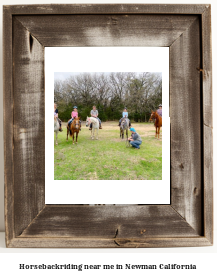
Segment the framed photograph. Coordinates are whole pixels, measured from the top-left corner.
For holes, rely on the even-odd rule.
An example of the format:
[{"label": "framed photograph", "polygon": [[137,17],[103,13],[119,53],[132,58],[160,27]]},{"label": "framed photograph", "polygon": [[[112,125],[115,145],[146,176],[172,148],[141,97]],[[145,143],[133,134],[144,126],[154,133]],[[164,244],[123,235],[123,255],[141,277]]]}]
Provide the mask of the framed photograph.
[{"label": "framed photograph", "polygon": [[[45,49],[45,106],[45,204],[163,204],[170,204],[170,129],[169,106],[169,47],[150,47],[49,47]],[[101,126],[92,134],[87,118],[96,110]],[[57,128],[54,145],[50,143],[53,139],[53,128],[50,124],[53,120],[52,105],[55,100],[55,124],[58,111],[58,120],[62,128],[62,133]],[[161,116],[160,133],[156,135],[156,129],[151,119],[149,123],[152,109],[157,110]],[[137,154],[128,139],[131,135],[130,127],[136,131],[141,140]],[[70,138],[70,128],[74,126],[70,121],[71,113],[78,114],[81,127],[72,129],[78,135]],[[162,134],[162,103],[164,107],[163,127],[164,137]],[[126,192],[122,195],[123,187]],[[127,116],[122,119],[123,113]]]},{"label": "framed photograph", "polygon": [[[28,5],[4,6],[3,30],[4,70],[4,123],[6,246],[10,247],[101,248],[208,246],[213,244],[213,206],[212,91],[211,18],[211,5],[106,4],[78,5],[50,4],[46,5]],[[157,108],[156,104],[164,107],[163,131],[162,138],[155,139],[154,123],[147,124],[146,109]],[[112,81],[118,78],[126,85],[121,99],[112,102],[115,95],[103,95],[104,100],[108,96],[107,102],[97,101],[97,92],[104,93],[98,83],[104,81],[107,94],[111,88]],[[91,100],[78,98],[81,94],[81,85],[76,91],[72,84],[84,84],[85,78],[95,85]],[[144,103],[139,94],[147,89],[142,85],[140,91],[136,90],[143,79],[148,80],[152,76],[155,81],[151,88],[151,96]],[[120,137],[119,117],[122,123],[126,111],[132,126],[130,137],[125,135],[126,141]],[[101,121],[91,123],[103,128],[98,130],[98,140],[90,139],[89,122],[96,110]],[[58,123],[63,130],[54,140],[52,112],[53,103],[57,102],[59,113],[54,108],[54,122],[61,114],[64,120]],[[79,132],[76,145],[71,138],[66,142],[67,130],[69,134],[78,117]],[[55,80],[60,80],[60,76],[70,78],[70,82],[65,82],[66,90],[59,90],[61,97],[57,99]],[[157,83],[162,80],[161,104],[156,101]],[[135,132],[141,144],[131,143]],[[156,144],[149,155],[145,152],[151,144]],[[134,163],[143,167],[131,168],[131,154]],[[107,103],[113,109],[111,114],[105,107]],[[68,106],[70,112],[63,117],[63,112]],[[152,171],[152,161],[159,171]],[[132,104],[134,99],[138,99],[138,107]],[[149,139],[147,125],[152,127]],[[143,118],[140,125],[137,121],[138,117]],[[95,145],[101,150],[96,149],[89,155]],[[165,194],[165,199],[160,198]]]}]

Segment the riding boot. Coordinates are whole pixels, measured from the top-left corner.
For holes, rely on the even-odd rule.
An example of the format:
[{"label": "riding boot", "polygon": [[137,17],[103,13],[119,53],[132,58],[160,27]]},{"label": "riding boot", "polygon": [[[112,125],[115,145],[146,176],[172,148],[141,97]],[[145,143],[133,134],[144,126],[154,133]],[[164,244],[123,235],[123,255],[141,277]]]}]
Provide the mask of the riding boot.
[{"label": "riding boot", "polygon": [[102,127],[100,123],[99,129],[102,129]]},{"label": "riding boot", "polygon": [[89,129],[90,130],[92,130],[92,124],[91,122]]}]

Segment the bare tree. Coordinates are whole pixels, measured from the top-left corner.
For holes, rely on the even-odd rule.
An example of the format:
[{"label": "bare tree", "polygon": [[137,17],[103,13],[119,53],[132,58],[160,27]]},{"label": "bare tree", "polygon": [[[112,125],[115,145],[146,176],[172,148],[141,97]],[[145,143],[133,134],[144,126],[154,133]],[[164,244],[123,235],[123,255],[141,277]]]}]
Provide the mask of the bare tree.
[{"label": "bare tree", "polygon": [[113,72],[109,73],[82,73],[77,75],[73,75],[64,81],[55,80],[54,89],[54,93],[55,101],[59,102],[63,108],[62,110],[69,114],[74,104],[80,107],[80,112],[85,118],[85,116],[93,105],[97,105],[100,109],[101,116],[103,114],[105,119],[118,119],[121,115],[123,109],[126,105],[131,116],[134,120],[146,121],[150,113],[151,109],[155,109],[162,101],[162,77],[160,73],[155,73],[145,72],[141,73],[129,72]]}]

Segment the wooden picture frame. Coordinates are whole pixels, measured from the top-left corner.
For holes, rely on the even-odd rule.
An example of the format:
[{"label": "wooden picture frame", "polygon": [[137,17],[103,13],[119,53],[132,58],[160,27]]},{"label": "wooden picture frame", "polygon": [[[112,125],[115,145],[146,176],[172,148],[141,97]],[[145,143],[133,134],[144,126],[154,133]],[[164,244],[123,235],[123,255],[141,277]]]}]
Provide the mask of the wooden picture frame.
[{"label": "wooden picture frame", "polygon": [[[86,247],[158,247],[207,246],[213,244],[213,209],[212,114],[212,75],[211,52],[211,5],[203,5],[95,4],[63,5],[30,5],[4,6],[4,20],[3,24],[4,40],[4,131],[6,247],[53,247],[57,248]],[[135,205],[111,206],[65,205],[45,205],[44,199],[45,181],[45,128],[43,123],[45,90],[44,85],[44,50],[45,46],[99,46],[153,46],[170,47],[170,108],[171,130],[171,205]]]}]

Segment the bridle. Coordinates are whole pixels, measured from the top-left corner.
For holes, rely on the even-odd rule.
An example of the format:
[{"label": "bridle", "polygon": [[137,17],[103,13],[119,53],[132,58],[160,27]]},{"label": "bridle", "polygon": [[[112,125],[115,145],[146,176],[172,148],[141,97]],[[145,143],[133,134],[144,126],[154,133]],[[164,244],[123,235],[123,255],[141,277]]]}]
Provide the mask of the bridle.
[{"label": "bridle", "polygon": [[122,130],[124,128],[127,123],[126,119],[123,119],[121,123]]},{"label": "bridle", "polygon": [[[88,116],[86,123],[86,127],[88,127],[89,126],[91,122],[89,117]],[[88,125],[87,123],[88,121]]]},{"label": "bridle", "polygon": [[[77,119],[73,120],[72,125],[73,123],[73,125],[77,130],[79,127],[79,120],[76,120]],[[75,124],[74,122],[75,121]]]},{"label": "bridle", "polygon": [[150,119],[156,119],[156,113],[154,111],[151,115]]}]

